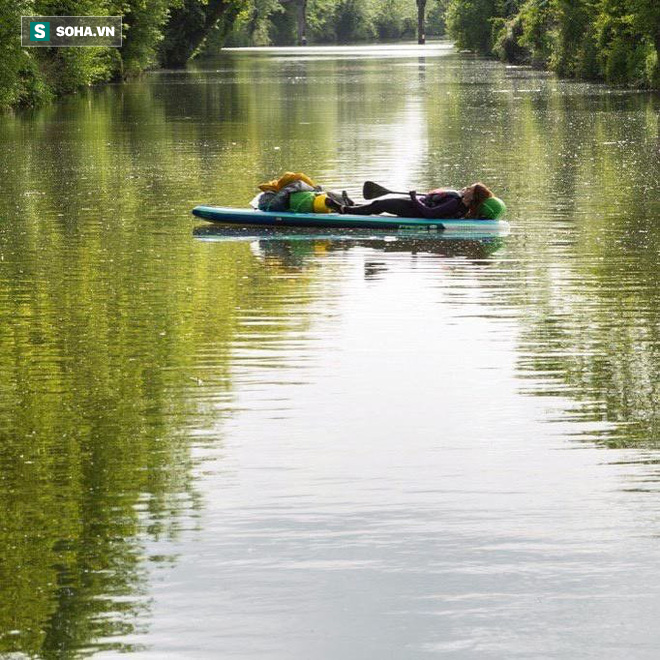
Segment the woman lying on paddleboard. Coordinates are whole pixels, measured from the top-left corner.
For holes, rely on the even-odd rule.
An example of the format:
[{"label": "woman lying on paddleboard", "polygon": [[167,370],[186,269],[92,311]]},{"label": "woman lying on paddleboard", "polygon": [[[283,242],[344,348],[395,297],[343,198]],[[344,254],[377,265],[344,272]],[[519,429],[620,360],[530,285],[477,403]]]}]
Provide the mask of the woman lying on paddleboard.
[{"label": "woman lying on paddleboard", "polygon": [[439,219],[477,218],[484,219],[498,219],[506,212],[506,205],[498,198],[482,183],[475,183],[459,191],[451,189],[436,189],[420,196],[415,191],[411,191],[408,196],[390,197],[382,197],[368,203],[359,205],[348,205],[340,204],[331,199],[326,202],[329,208],[342,214],[365,215],[388,213],[401,217]]}]

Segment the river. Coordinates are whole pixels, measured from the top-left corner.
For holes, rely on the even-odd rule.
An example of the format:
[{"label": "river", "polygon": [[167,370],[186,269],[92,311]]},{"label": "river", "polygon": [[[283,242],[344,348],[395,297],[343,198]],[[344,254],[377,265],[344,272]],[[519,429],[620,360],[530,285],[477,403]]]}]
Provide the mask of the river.
[{"label": "river", "polygon": [[[42,109],[0,117],[0,656],[52,658],[311,658],[657,658],[660,602],[660,154],[657,94],[559,80],[546,73],[484,60],[437,43],[426,46],[236,50],[182,72],[155,72],[134,83],[102,87]],[[507,201],[510,236],[487,239],[301,236],[232,240],[189,214],[196,203],[244,206],[260,183],[289,169],[305,171],[321,184],[359,196],[364,179],[407,190],[484,181]]]}]

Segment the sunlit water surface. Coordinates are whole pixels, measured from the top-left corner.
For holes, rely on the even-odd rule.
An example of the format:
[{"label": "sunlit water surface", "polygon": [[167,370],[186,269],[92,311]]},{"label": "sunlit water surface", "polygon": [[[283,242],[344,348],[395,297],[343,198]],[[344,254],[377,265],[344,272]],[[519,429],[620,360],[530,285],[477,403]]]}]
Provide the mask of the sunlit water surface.
[{"label": "sunlit water surface", "polygon": [[[49,658],[113,657],[122,652],[144,658],[658,658],[660,598],[660,270],[658,96],[562,81],[541,73],[474,58],[437,46],[235,52],[186,72],[157,72],[134,84],[107,87],[38,111],[0,120],[0,654]],[[513,233],[505,238],[455,240],[375,236],[259,236],[233,241],[188,215],[195,203],[243,206],[255,193],[254,185],[287,169],[303,170],[323,184],[359,195],[362,180],[418,189],[483,180],[507,201]]]}]

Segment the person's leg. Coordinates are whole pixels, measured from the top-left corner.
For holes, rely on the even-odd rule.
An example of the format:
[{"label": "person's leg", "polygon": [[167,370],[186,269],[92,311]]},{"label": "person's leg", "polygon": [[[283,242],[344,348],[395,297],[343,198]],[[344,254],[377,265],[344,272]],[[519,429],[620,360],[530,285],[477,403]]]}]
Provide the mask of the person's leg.
[{"label": "person's leg", "polygon": [[333,191],[328,190],[326,194],[329,200],[328,207],[333,209],[338,210],[340,206],[344,205],[344,206],[348,205],[352,206],[356,204],[350,198],[345,190],[340,193]]},{"label": "person's leg", "polygon": [[346,214],[365,215],[388,213],[402,217],[419,217],[419,213],[416,209],[414,202],[409,198],[387,198],[377,199],[367,204],[342,207],[342,212]]}]

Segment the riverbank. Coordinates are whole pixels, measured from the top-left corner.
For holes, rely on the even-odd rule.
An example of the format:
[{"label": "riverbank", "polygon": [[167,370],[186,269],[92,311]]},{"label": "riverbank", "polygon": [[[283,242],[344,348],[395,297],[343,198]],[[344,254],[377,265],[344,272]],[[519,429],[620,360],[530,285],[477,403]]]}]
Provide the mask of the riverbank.
[{"label": "riverbank", "polygon": [[[0,74],[0,110],[43,105],[58,97],[69,95],[96,84],[129,80],[154,67],[183,68],[212,31],[219,41],[231,26],[241,4],[241,0],[222,0],[215,2],[190,2],[183,4],[175,0],[152,0],[147,4],[140,0],[89,0],[83,3],[76,0],[67,4],[70,15],[93,16],[121,16],[123,38],[121,47],[63,47],[21,46],[21,15],[27,11],[21,3],[10,3],[0,9],[0,42],[3,46]],[[39,3],[30,8],[35,12],[39,12]],[[41,10],[47,13],[53,9],[46,7]]]},{"label": "riverbank", "polygon": [[530,64],[536,68],[546,69],[566,78],[595,81],[637,88],[660,89],[660,4],[643,0],[639,2],[601,3],[595,8],[583,0],[567,3],[550,3],[543,0],[517,0],[485,9],[460,0],[450,0],[447,11],[447,26],[458,47],[497,57],[506,62]]},{"label": "riverbank", "polygon": [[[99,4],[97,12],[122,14],[124,37],[122,48],[61,48],[21,47],[19,30],[21,9],[17,6],[0,9],[0,41],[4,44],[3,66],[0,70],[0,109],[40,105],[93,85],[129,80],[152,68],[183,68],[197,54],[217,55],[225,44],[297,43],[293,2],[283,13],[278,2],[253,20],[245,7],[258,11],[252,0],[224,0],[213,3],[188,3],[183,7],[173,0],[156,0],[146,11],[137,0],[129,0],[116,7]],[[433,34],[441,34],[444,29],[459,50],[466,49],[508,62],[551,71],[563,77],[645,89],[660,89],[660,5],[646,0],[618,3],[601,3],[596,11],[583,0],[570,3],[549,3],[544,0],[517,0],[483,5],[463,0],[448,0],[445,13],[440,16],[434,8],[429,10],[425,27]],[[361,40],[409,37],[413,32],[411,6],[365,10],[369,0],[355,0],[354,7],[366,6],[356,13],[339,6],[316,15],[323,7],[308,8],[309,43],[343,43]],[[86,2],[85,14],[95,8]]]}]

